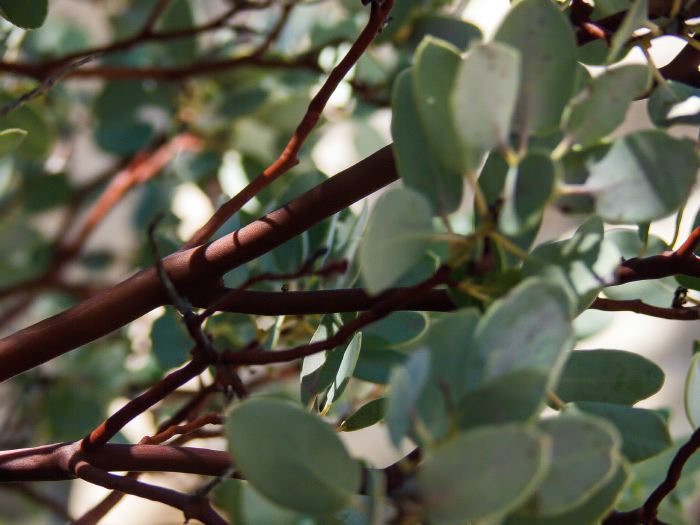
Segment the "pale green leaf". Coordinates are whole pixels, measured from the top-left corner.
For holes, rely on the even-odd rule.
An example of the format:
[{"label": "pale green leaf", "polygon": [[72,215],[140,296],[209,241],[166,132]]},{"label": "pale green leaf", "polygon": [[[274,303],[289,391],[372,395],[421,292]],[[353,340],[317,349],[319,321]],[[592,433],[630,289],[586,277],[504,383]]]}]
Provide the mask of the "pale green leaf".
[{"label": "pale green leaf", "polygon": [[595,197],[596,211],[603,220],[612,223],[630,223],[635,224],[663,218],[678,209],[686,200],[695,181],[698,165],[698,159],[693,142],[687,139],[676,139],[659,130],[647,130],[634,133],[617,139],[604,157],[591,167],[591,173],[585,185],[586,190]]},{"label": "pale green leaf", "polygon": [[624,489],[629,475],[624,465],[619,467],[611,479],[601,487],[582,504],[564,513],[553,516],[528,516],[519,513],[508,517],[503,525],[591,525],[598,524],[614,507]]},{"label": "pale green leaf", "polygon": [[[288,402],[272,399],[254,398],[245,401],[236,407],[228,416],[226,428],[230,452],[235,459],[236,465],[248,481],[265,496],[274,502],[290,509],[313,514],[329,513],[343,508],[357,491],[360,483],[360,470],[358,464],[350,457],[332,428],[319,418]],[[280,436],[284,436],[284,446],[280,446]]]},{"label": "pale green leaf", "polygon": [[643,28],[647,19],[648,7],[648,0],[636,0],[629,8],[620,26],[611,39],[610,48],[607,61],[611,63],[615,62],[622,58],[622,52],[626,49],[626,45],[636,29]]},{"label": "pale green leaf", "polygon": [[430,370],[430,353],[425,349],[421,349],[414,352],[406,362],[392,370],[389,383],[389,392],[386,405],[386,413],[385,420],[387,424],[390,437],[394,445],[398,447],[402,439],[410,429],[412,417],[416,410],[415,406],[428,377]]},{"label": "pale green leaf", "polygon": [[538,153],[530,153],[520,163],[509,170],[505,185],[505,202],[499,218],[499,228],[508,235],[518,235],[537,226],[541,220],[544,209],[553,192],[555,179],[554,167],[549,156]]},{"label": "pale green leaf", "polygon": [[563,363],[563,356],[573,343],[573,332],[569,315],[568,301],[561,288],[538,279],[529,279],[519,285],[503,298],[493,303],[480,321],[474,337],[476,348],[477,365],[482,371],[482,381],[486,381],[517,370],[534,369],[548,371],[555,377]]},{"label": "pale green leaf", "polygon": [[544,400],[549,381],[549,377],[546,371],[525,369],[502,375],[492,380],[480,387],[467,393],[460,401],[457,409],[460,429],[491,424],[501,424],[520,421],[524,422],[530,420],[538,414],[544,405]]},{"label": "pale green leaf", "polygon": [[592,145],[599,139],[614,131],[623,121],[631,102],[647,90],[650,82],[650,75],[648,67],[636,64],[631,64],[618,67],[607,71],[592,80],[582,93],[573,100],[568,111],[565,115],[563,127],[570,141],[577,143],[584,147]]},{"label": "pale green leaf", "polygon": [[604,238],[602,222],[596,217],[592,217],[578,229],[572,238],[566,240],[543,243],[534,250],[524,262],[523,271],[525,275],[536,275],[558,284],[568,295],[574,314],[584,311],[597,296],[604,283],[611,280],[620,260],[620,254],[614,244]]},{"label": "pale green leaf", "polygon": [[466,148],[486,151],[508,144],[511,123],[517,99],[520,77],[520,53],[508,46],[497,43],[487,43],[472,46],[459,66],[451,97],[453,112],[459,136]]},{"label": "pale green leaf", "polygon": [[565,402],[576,401],[592,401],[631,405],[656,393],[664,383],[664,373],[656,364],[639,354],[618,350],[580,350],[571,353],[566,363],[556,390],[558,396]]},{"label": "pale green leaf", "polygon": [[398,188],[384,193],[376,202],[360,247],[359,257],[361,272],[366,287],[371,294],[375,294],[392,285],[418,261],[430,242],[430,236],[432,232],[431,211],[428,202],[418,193],[410,189]]},{"label": "pale green leaf", "polygon": [[535,493],[525,507],[530,513],[541,516],[550,516],[566,512],[586,501],[613,476],[618,466],[621,440],[615,428],[604,420],[583,415],[571,415],[563,414],[558,417],[546,419],[540,423],[539,428],[550,437],[552,444],[552,452],[551,463],[545,478]]},{"label": "pale green leaf", "polygon": [[684,405],[687,418],[693,428],[697,428],[700,423],[700,353],[696,353],[691,359],[686,378],[684,392]]},{"label": "pale green leaf", "polygon": [[[453,211],[460,205],[463,187],[462,172],[452,170],[442,164],[437,153],[432,152],[427,133],[418,114],[411,72],[407,70],[399,75],[394,84],[392,99],[392,119],[391,128],[394,141],[394,152],[399,175],[406,186],[418,192],[429,201],[435,213],[448,213]],[[441,134],[451,135],[449,124],[442,122],[443,130]],[[457,149],[452,152],[454,159],[458,158]]]},{"label": "pale green leaf", "polygon": [[420,467],[417,475],[418,491],[421,502],[425,505],[431,523],[442,524],[462,524],[471,520],[496,518],[505,514],[523,502],[534,492],[546,473],[549,454],[549,439],[530,428],[514,425],[484,427],[462,433],[431,453]]},{"label": "pale green leaf", "polygon": [[521,135],[542,134],[552,131],[558,126],[562,112],[572,94],[575,84],[577,64],[575,39],[571,25],[565,16],[551,0],[522,0],[511,9],[497,31],[494,39],[518,50],[522,54],[521,89],[515,117],[515,126]]},{"label": "pale green leaf", "polygon": [[416,110],[420,120],[422,128],[431,150],[443,168],[456,176],[461,175],[464,169],[461,157],[455,153],[460,150],[458,136],[454,124],[452,108],[449,103],[457,72],[460,65],[460,54],[457,48],[445,41],[429,36],[424,38],[416,50],[414,57],[414,65],[412,69],[413,93]]},{"label": "pale green leaf", "polygon": [[581,411],[606,419],[616,427],[622,437],[622,453],[632,462],[637,462],[653,456],[667,449],[672,443],[666,423],[659,414],[651,410],[636,408],[615,404],[595,402],[578,402],[574,405]]}]

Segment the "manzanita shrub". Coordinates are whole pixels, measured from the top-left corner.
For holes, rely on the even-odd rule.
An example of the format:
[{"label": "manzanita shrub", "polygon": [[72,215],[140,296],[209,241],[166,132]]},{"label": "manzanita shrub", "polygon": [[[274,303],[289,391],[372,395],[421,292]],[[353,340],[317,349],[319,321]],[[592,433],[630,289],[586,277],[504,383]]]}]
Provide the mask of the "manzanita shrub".
[{"label": "manzanita shrub", "polygon": [[[665,319],[700,321],[695,291],[700,291],[700,214],[693,229],[664,239],[649,233],[653,222],[675,215],[679,226],[699,168],[700,78],[699,2],[692,0],[515,0],[491,37],[460,17],[468,2],[444,0],[279,0],[83,2],[110,30],[98,42],[82,22],[53,14],[59,0],[0,0],[0,129],[0,297],[2,406],[0,468],[2,523],[26,523],[42,505],[55,522],[99,523],[125,494],[160,502],[206,524],[380,524],[563,525],[697,523],[686,513],[700,466],[700,431],[674,442],[668,431],[668,411],[636,406],[662,388],[664,371],[632,349],[589,349],[584,339],[596,330],[590,311],[629,311]],[[390,466],[372,465],[350,453],[340,436],[371,427],[384,431],[399,460]],[[80,517],[66,503],[75,478],[115,491]],[[700,354],[689,353],[686,392],[686,413],[693,429],[700,423]],[[319,157],[330,130],[354,164],[338,174],[325,173]],[[550,242],[537,240],[550,208],[577,222],[576,231]],[[670,35],[686,44],[669,64],[658,69],[649,50],[655,39]],[[196,489],[176,490],[138,479],[144,472],[187,473]],[[634,100],[646,105],[652,125],[634,132],[618,132]],[[116,236],[100,226],[114,206],[132,210]],[[153,432],[135,439],[127,423],[146,415]],[[390,108],[392,145],[376,128]],[[623,60],[632,48],[641,49],[642,63]],[[213,213],[192,219],[193,201]],[[357,202],[382,189],[370,206]],[[35,503],[19,508],[14,493]]]}]

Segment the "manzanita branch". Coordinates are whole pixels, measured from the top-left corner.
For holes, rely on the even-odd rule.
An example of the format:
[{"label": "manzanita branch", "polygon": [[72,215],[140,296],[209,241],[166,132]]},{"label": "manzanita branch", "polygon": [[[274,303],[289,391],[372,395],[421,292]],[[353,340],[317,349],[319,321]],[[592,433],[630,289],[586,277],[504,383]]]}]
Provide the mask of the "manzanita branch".
[{"label": "manzanita branch", "polygon": [[130,421],[163,399],[169,394],[190,380],[202,373],[208,364],[200,358],[201,354],[195,353],[195,357],[183,367],[171,373],[139,396],[132,400],[107,419],[81,441],[83,450],[92,450],[105,444],[113,437]]},{"label": "manzanita branch", "polygon": [[146,445],[162,444],[176,435],[185,435],[195,431],[206,425],[212,424],[217,425],[223,424],[224,420],[223,416],[216,414],[206,414],[195,419],[188,424],[178,425],[172,425],[165,430],[153,436],[147,436],[141,439],[139,444]]},{"label": "manzanita branch", "polygon": [[432,276],[414,286],[405,288],[377,303],[371,308],[338,329],[336,333],[326,339],[285,350],[273,351],[262,351],[258,349],[243,350],[236,352],[225,352],[224,361],[237,366],[244,365],[280,363],[296,360],[323,351],[332,349],[343,343],[364,327],[388,315],[405,303],[424,294],[429,292],[436,286],[450,283],[450,268],[442,265]]},{"label": "manzanita branch", "polygon": [[[382,301],[403,292],[401,288],[389,289],[376,296],[372,296],[362,289],[343,289],[308,291],[268,292],[262,291],[234,290],[223,288],[201,288],[190,293],[188,297],[195,307],[214,308],[218,311],[270,316],[320,314],[358,312],[370,309]],[[396,310],[429,311],[450,311],[456,308],[445,290],[433,290],[399,305]]]},{"label": "manzanita branch", "polygon": [[648,304],[639,299],[629,300],[619,300],[597,297],[589,308],[604,311],[627,311],[664,319],[692,321],[700,319],[700,307],[688,307],[668,308],[660,307]]},{"label": "manzanita branch", "polygon": [[657,517],[660,505],[663,501],[676,487],[680,479],[683,469],[688,461],[700,448],[700,429],[696,429],[690,438],[676,453],[669,467],[665,478],[651,494],[640,508],[625,512],[613,512],[604,520],[603,525],[636,525],[661,524]]},{"label": "manzanita branch", "polygon": [[[204,246],[175,253],[164,259],[163,264],[173,282],[186,293],[203,285],[209,286],[224,273],[258,257],[308,229],[312,226],[397,179],[397,175],[391,149],[388,145],[355,165],[332,177],[276,210],[233,233]],[[31,326],[0,340],[0,382],[109,333],[168,301],[162,285],[154,269],[150,268],[62,313]]]},{"label": "manzanita branch", "polygon": [[187,495],[174,490],[142,482],[130,477],[114,475],[100,469],[85,461],[78,461],[72,467],[73,472],[80,478],[93,484],[162,503],[181,510],[187,520],[194,518],[207,525],[230,525],[213,508],[209,499],[205,497]]},{"label": "manzanita branch", "polygon": [[[209,398],[215,391],[215,386],[213,384],[202,388],[171,416],[157,427],[157,434],[167,431],[171,426],[176,426],[182,422],[190,419],[198,413]],[[110,510],[120,502],[124,495],[124,493],[113,491],[103,498],[99,503],[94,506],[75,521],[75,525],[94,525],[100,521]],[[128,472],[125,476],[138,477],[140,473],[136,472]]]}]

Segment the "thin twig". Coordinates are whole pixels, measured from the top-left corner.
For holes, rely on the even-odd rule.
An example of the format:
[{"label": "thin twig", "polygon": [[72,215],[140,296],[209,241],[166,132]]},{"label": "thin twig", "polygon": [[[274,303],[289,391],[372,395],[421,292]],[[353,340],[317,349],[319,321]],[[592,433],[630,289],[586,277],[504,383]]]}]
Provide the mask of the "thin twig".
[{"label": "thin twig", "polygon": [[381,3],[373,1],[368,23],[341,61],[330,73],[326,81],[311,101],[304,116],[280,156],[259,175],[237,194],[218,209],[215,213],[192,237],[182,248],[187,249],[204,243],[232,216],[236,213],[249,201],[272,182],[288,171],[298,163],[298,154],[302,146],[318,122],[329,99],[343,79],[363,54],[381,29],[392,8],[394,0],[385,0]]},{"label": "thin twig", "polygon": [[139,443],[144,445],[161,444],[177,435],[185,435],[199,429],[203,426],[211,424],[219,425],[223,424],[224,420],[223,416],[216,414],[208,414],[199,417],[187,424],[181,425],[173,425],[163,431],[152,436],[147,436],[141,439]]},{"label": "thin twig", "polygon": [[56,71],[44,79],[38,86],[8,103],[0,107],[0,117],[3,117],[27,103],[37,98],[42,96],[50,90],[61,80],[75,70],[99,57],[101,53],[97,52],[70,62],[62,66]]}]

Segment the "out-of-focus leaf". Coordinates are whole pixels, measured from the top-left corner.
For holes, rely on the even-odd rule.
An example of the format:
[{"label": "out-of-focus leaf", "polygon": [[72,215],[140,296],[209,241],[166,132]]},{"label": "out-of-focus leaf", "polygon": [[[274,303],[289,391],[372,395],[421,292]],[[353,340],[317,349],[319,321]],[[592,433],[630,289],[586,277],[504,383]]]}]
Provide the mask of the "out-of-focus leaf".
[{"label": "out-of-focus leaf", "polygon": [[606,419],[616,427],[622,437],[622,454],[632,462],[637,462],[658,454],[668,448],[672,443],[666,423],[657,413],[651,410],[630,407],[616,404],[593,402],[578,402],[574,405],[583,412]]},{"label": "out-of-focus leaf", "polygon": [[10,153],[16,149],[26,137],[27,133],[25,130],[17,128],[11,128],[0,131],[0,158]]},{"label": "out-of-focus leaf", "polygon": [[595,197],[596,211],[603,220],[612,223],[637,223],[651,221],[667,216],[679,208],[686,200],[695,180],[698,167],[698,156],[692,141],[685,139],[676,139],[659,130],[647,130],[630,134],[616,140],[606,155],[591,168],[591,174],[584,187]]},{"label": "out-of-focus leaf", "polygon": [[544,480],[525,507],[535,514],[541,516],[550,516],[569,511],[592,497],[614,474],[618,467],[621,440],[615,428],[603,420],[589,416],[575,415],[562,415],[558,417],[546,419],[540,423],[539,428],[550,437],[552,444],[552,455],[550,467]]},{"label": "out-of-focus leaf", "polygon": [[0,0],[0,16],[7,19],[16,26],[26,29],[35,29],[41,27],[47,17],[48,11],[48,0]]},{"label": "out-of-focus leaf", "polygon": [[624,119],[631,102],[648,88],[650,80],[649,67],[634,64],[621,66],[607,71],[590,81],[589,85],[585,87],[583,92],[573,100],[565,117],[563,127],[569,139],[585,147],[592,145],[599,139],[614,131]]},{"label": "out-of-focus leaf", "polygon": [[406,362],[392,370],[389,385],[389,393],[386,406],[386,421],[392,442],[398,447],[402,439],[408,431],[411,425],[411,417],[415,410],[415,405],[427,380],[430,369],[430,353],[425,349],[421,349],[414,352]]},{"label": "out-of-focus leaf", "polygon": [[610,64],[622,58],[622,53],[626,48],[628,41],[636,29],[643,27],[647,19],[648,7],[648,0],[636,0],[627,10],[626,6],[627,13],[620,26],[611,39],[610,48],[607,59]]},{"label": "out-of-focus leaf", "polygon": [[162,367],[167,369],[184,364],[190,350],[194,344],[188,334],[179,317],[173,309],[168,308],[165,313],[154,322],[151,334],[152,350],[157,358]]},{"label": "out-of-focus leaf", "polygon": [[418,492],[432,523],[443,524],[456,524],[502,516],[526,500],[535,490],[546,474],[549,454],[549,440],[532,429],[516,425],[486,427],[464,432],[433,451],[420,467],[417,476]]},{"label": "out-of-focus leaf", "polygon": [[[460,204],[463,183],[461,170],[450,168],[460,158],[451,151],[450,164],[444,164],[440,154],[443,148],[433,151],[431,146],[441,140],[455,144],[456,136],[450,124],[435,118],[429,120],[420,113],[420,108],[424,107],[423,114],[427,113],[430,108],[426,107],[432,99],[435,105],[441,96],[447,96],[451,84],[447,77],[452,78],[459,62],[458,52],[434,43],[424,53],[438,56],[440,61],[445,63],[441,66],[440,81],[435,87],[429,82],[430,78],[425,80],[426,88],[430,87],[430,92],[441,91],[436,95],[416,91],[415,75],[409,70],[400,74],[395,83],[392,98],[392,133],[398,171],[406,186],[415,190],[429,201],[435,213],[447,213],[455,210]],[[440,101],[442,115],[449,114],[447,98]],[[429,139],[429,134],[438,124],[441,128],[438,136]],[[430,73],[423,71],[423,75]]]}]

